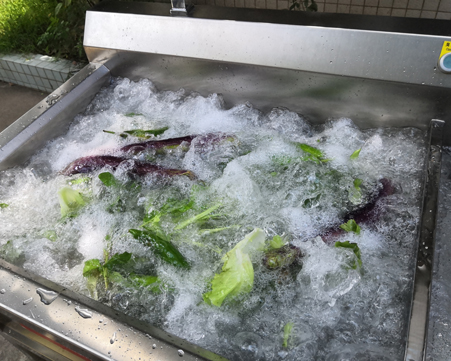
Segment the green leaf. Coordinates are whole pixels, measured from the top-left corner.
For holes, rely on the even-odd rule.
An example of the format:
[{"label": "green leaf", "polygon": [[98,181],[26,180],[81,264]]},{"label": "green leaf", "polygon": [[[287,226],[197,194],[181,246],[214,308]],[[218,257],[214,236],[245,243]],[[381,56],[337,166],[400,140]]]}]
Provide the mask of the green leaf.
[{"label": "green leaf", "polygon": [[115,179],[114,175],[109,172],[103,172],[98,175],[98,177],[102,182],[104,185],[108,187],[113,186],[117,186],[118,184],[117,180]]},{"label": "green leaf", "polygon": [[163,238],[158,234],[151,230],[147,230],[143,231],[135,229],[130,229],[129,231],[133,236],[136,239],[141,243],[151,248],[155,254],[160,258],[168,263],[178,267],[190,269],[190,265],[186,259],[171,242]]},{"label": "green leaf", "polygon": [[123,252],[125,253],[117,254],[113,255],[110,259],[106,261],[103,267],[106,269],[111,270],[115,268],[119,268],[123,266],[129,262],[132,256],[132,254],[127,252]]},{"label": "green leaf", "polygon": [[168,131],[169,127],[164,127],[160,128],[151,130],[141,130],[143,129],[127,130],[123,132],[123,133],[140,138],[144,138],[148,139],[152,136],[157,136],[163,134],[167,129]]},{"label": "green leaf", "polygon": [[0,209],[3,209],[8,207],[9,205],[5,203],[0,203]]},{"label": "green leaf", "polygon": [[316,158],[320,158],[320,159],[324,157],[324,155],[322,151],[314,147],[302,143],[298,143],[297,146],[303,151],[312,155]]},{"label": "green leaf", "polygon": [[360,147],[359,149],[358,149],[351,154],[350,159],[353,160],[359,157],[359,156],[361,149]]},{"label": "green leaf", "polygon": [[363,182],[363,180],[358,178],[356,178],[353,183],[353,188],[352,188],[348,191],[349,195],[348,197],[351,203],[355,205],[360,204],[362,201],[362,192],[360,188],[360,186]]},{"label": "green leaf", "polygon": [[356,269],[357,269],[357,264],[358,264],[359,267],[362,267],[361,253],[359,248],[357,244],[355,243],[350,243],[349,241],[341,242],[340,243],[339,241],[335,243],[335,247],[339,247],[351,249],[355,255],[357,259],[357,263],[356,262],[354,262],[351,264],[351,268]]},{"label": "green leaf", "polygon": [[210,305],[220,307],[227,297],[232,298],[241,294],[250,292],[253,288],[254,276],[254,272],[250,256],[252,252],[263,249],[265,240],[265,232],[258,228],[250,233],[222,258],[224,263],[220,274],[216,274],[211,282],[212,288],[210,292],[203,294],[204,301]]},{"label": "green leaf", "polygon": [[284,327],[283,342],[282,346],[285,348],[288,348],[289,341],[292,336],[293,326],[294,328],[294,323],[292,322],[288,322]]},{"label": "green leaf", "polygon": [[85,203],[80,193],[68,187],[64,187],[58,191],[59,201],[61,209],[61,213],[62,217],[71,217],[75,216],[79,208],[85,205]]},{"label": "green leaf", "polygon": [[223,205],[221,204],[216,204],[203,212],[195,216],[188,219],[181,223],[176,227],[175,226],[175,230],[179,230],[184,228],[193,223],[203,221],[208,219],[212,217],[211,213],[215,211],[217,209]]},{"label": "green leaf", "polygon": [[100,275],[103,271],[103,267],[98,259],[92,259],[85,261],[85,262],[83,270],[83,275],[84,277]]},{"label": "green leaf", "polygon": [[286,245],[287,243],[281,236],[277,235],[275,236],[274,236],[270,242],[270,247],[273,249],[277,249],[282,247]]},{"label": "green leaf", "polygon": [[20,266],[25,262],[25,256],[23,252],[19,250],[13,245],[13,241],[9,240],[6,244],[0,247],[0,257],[9,262]]},{"label": "green leaf", "polygon": [[130,112],[131,113],[126,113],[125,116],[128,117],[140,116],[144,115],[140,113],[136,113]]},{"label": "green leaf", "polygon": [[55,8],[55,16],[58,15],[58,14],[60,11],[62,7],[63,3],[58,3]]},{"label": "green leaf", "polygon": [[57,235],[55,230],[48,230],[44,232],[43,233],[43,237],[44,237],[53,242],[57,240]]},{"label": "green leaf", "polygon": [[353,183],[355,188],[359,188],[360,186],[363,182],[363,180],[358,178],[357,177],[354,181],[354,183]]},{"label": "green leaf", "polygon": [[360,235],[361,228],[360,227],[355,221],[354,219],[349,219],[348,222],[341,225],[339,227],[347,232],[353,232],[358,235]]}]

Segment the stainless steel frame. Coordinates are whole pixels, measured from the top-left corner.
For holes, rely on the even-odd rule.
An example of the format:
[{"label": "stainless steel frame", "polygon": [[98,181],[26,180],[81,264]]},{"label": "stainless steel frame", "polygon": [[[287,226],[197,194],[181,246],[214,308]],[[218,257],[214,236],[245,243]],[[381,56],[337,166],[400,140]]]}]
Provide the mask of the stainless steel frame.
[{"label": "stainless steel frame", "polygon": [[[340,17],[320,16],[268,11],[226,10],[221,14],[214,8],[196,7],[191,17],[171,17],[169,4],[118,4],[112,3],[86,14],[85,49],[91,63],[79,73],[0,134],[0,170],[25,163],[33,153],[51,139],[65,132],[73,117],[85,108],[94,95],[113,76],[129,77],[134,80],[144,77],[152,79],[160,89],[196,91],[204,95],[220,91],[229,106],[246,101],[265,111],[271,106],[282,106],[306,115],[313,123],[322,123],[330,117],[351,117],[362,129],[377,126],[412,126],[427,130],[433,118],[444,120],[433,122],[428,178],[425,193],[420,245],[428,241],[427,248],[419,247],[411,321],[406,350],[406,360],[422,360],[424,354],[432,259],[433,238],[440,160],[441,138],[446,146],[451,143],[451,75],[436,70],[442,44],[451,37],[441,22],[404,21],[406,27],[392,31],[382,24],[383,32],[366,17],[354,17],[359,22],[350,22],[352,29],[340,24]],[[218,360],[222,358],[154,328],[125,316],[100,304],[10,265],[0,261],[3,295],[0,291],[0,326],[8,338],[46,359],[65,360],[145,359],[159,357],[163,360],[180,359],[177,349],[184,349],[184,360],[200,358]],[[38,300],[37,287],[53,290],[60,295],[52,305],[46,306]],[[94,313],[90,319],[82,318],[75,310],[75,304]],[[409,33],[408,28],[422,29],[425,24],[434,25],[427,31]],[[32,303],[24,305],[23,301],[31,297]],[[366,19],[371,30],[364,30]],[[322,26],[304,25],[308,22]]]}]

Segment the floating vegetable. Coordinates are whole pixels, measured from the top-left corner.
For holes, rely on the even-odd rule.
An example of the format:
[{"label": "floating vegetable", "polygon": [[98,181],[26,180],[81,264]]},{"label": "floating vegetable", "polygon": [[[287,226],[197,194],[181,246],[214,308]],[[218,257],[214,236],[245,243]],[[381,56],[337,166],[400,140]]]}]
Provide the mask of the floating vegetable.
[{"label": "floating vegetable", "polygon": [[129,136],[133,136],[139,138],[149,139],[155,136],[157,136],[163,134],[167,129],[168,131],[169,127],[162,127],[164,128],[160,128],[152,130],[144,130],[140,129],[130,130],[123,131],[122,133],[118,133],[111,131],[103,130],[103,132],[110,134],[118,135],[123,138],[127,138]]},{"label": "floating vegetable", "polygon": [[153,164],[140,162],[136,160],[113,156],[103,155],[99,156],[92,156],[80,158],[69,164],[62,172],[65,175],[72,175],[80,173],[88,173],[107,166],[116,169],[121,163],[126,162],[130,165],[130,172],[142,176],[148,174],[154,174],[160,176],[169,177],[181,175],[187,176],[191,179],[195,179],[195,175],[190,171],[186,170],[172,169],[164,168]]},{"label": "floating vegetable", "polygon": [[265,252],[265,256],[263,260],[263,265],[267,268],[271,270],[286,268],[290,267],[292,265],[302,265],[301,261],[302,253],[300,249],[292,245],[286,245],[276,249],[272,249]]},{"label": "floating vegetable", "polygon": [[[374,194],[371,200],[363,206],[348,213],[343,219],[345,223],[352,219],[358,224],[370,224],[378,219],[379,215],[384,211],[380,206],[380,201],[384,198],[394,194],[395,188],[391,181],[385,178],[379,180],[381,185],[376,194]],[[339,236],[345,232],[339,225],[326,229],[323,233],[319,234],[325,243],[331,243]]]},{"label": "floating vegetable", "polygon": [[136,239],[141,243],[151,248],[156,255],[164,261],[177,267],[185,268],[189,269],[190,266],[187,260],[169,240],[165,239],[159,234],[151,230],[144,230],[130,229],[129,231],[133,236]]},{"label": "floating vegetable", "polygon": [[357,266],[361,267],[362,265],[361,254],[360,249],[356,243],[351,243],[348,241],[344,241],[346,242],[336,242],[334,247],[338,247],[351,249],[356,257],[357,261],[352,261],[351,266],[352,269],[357,269]]},{"label": "floating vegetable", "polygon": [[302,150],[306,153],[310,154],[309,155],[302,158],[302,160],[309,160],[313,161],[318,164],[327,162],[331,160],[332,159],[325,159],[322,151],[314,147],[301,143],[297,143],[296,145]]},{"label": "floating vegetable", "polygon": [[203,294],[204,301],[210,305],[220,307],[226,298],[234,297],[251,291],[253,287],[254,277],[254,271],[250,256],[252,252],[263,249],[265,240],[265,232],[257,228],[250,233],[223,257],[224,264],[220,273],[215,275],[211,283],[212,287],[211,291]]},{"label": "floating vegetable", "polygon": [[80,207],[84,206],[85,202],[82,196],[79,192],[72,189],[68,187],[64,187],[58,191],[59,201],[61,209],[61,213],[62,217],[71,217],[75,216]]},{"label": "floating vegetable", "polygon": [[201,150],[210,144],[218,143],[224,140],[234,140],[235,138],[229,135],[220,133],[217,134],[213,133],[203,135],[190,135],[182,137],[168,139],[158,140],[152,140],[145,142],[130,144],[119,149],[124,152],[134,153],[138,153],[150,149],[158,150],[161,149],[169,149],[176,148],[181,145],[187,144],[186,150],[188,150],[192,142],[197,137],[199,141],[197,145]]},{"label": "floating vegetable", "polygon": [[287,348],[289,344],[289,341],[292,337],[292,333],[294,325],[294,323],[292,322],[288,322],[284,327],[283,341],[282,346],[285,348]]},{"label": "floating vegetable", "polygon": [[361,230],[360,226],[356,223],[354,219],[351,219],[347,221],[349,222],[343,223],[345,224],[340,225],[340,228],[347,232],[352,232],[358,235],[360,235]]},{"label": "floating vegetable", "polygon": [[353,160],[358,158],[361,150],[361,148],[358,149],[351,154],[350,159]]}]

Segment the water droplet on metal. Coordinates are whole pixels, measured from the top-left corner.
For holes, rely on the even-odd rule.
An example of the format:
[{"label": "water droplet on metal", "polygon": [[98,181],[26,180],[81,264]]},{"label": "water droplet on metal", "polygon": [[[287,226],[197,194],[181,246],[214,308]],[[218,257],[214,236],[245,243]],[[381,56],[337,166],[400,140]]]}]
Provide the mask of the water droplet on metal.
[{"label": "water droplet on metal", "polygon": [[85,318],[91,318],[93,313],[86,309],[80,309],[82,308],[78,307],[79,306],[75,307],[76,312],[82,317]]},{"label": "water droplet on metal", "polygon": [[62,299],[64,300],[64,303],[65,301],[67,305],[71,305],[72,303],[72,301],[66,299]]},{"label": "water droplet on metal", "polygon": [[156,347],[156,344],[153,344],[152,347],[154,349],[156,349],[157,345]]},{"label": "water droplet on metal", "polygon": [[31,297],[23,301],[23,305],[26,305],[33,301],[33,298]]},{"label": "water droplet on metal", "polygon": [[5,289],[1,289],[0,292],[0,294],[5,294],[6,290]]},{"label": "water droplet on metal", "polygon": [[50,305],[58,296],[58,295],[56,292],[47,290],[41,288],[37,288],[39,289],[36,289],[36,293],[39,294],[41,301],[42,302],[46,305]]},{"label": "water droplet on metal", "polygon": [[178,355],[181,357],[185,356],[184,355],[184,351],[180,349],[178,351]]},{"label": "water droplet on metal", "polygon": [[114,332],[113,335],[110,340],[110,344],[113,344],[115,342],[116,338],[116,332]]}]

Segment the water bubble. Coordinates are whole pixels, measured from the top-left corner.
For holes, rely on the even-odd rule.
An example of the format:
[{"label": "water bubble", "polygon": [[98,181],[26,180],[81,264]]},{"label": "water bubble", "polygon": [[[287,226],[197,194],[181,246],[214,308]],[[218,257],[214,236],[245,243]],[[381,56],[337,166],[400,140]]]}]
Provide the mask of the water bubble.
[{"label": "water bubble", "polygon": [[36,293],[39,294],[42,303],[43,303],[46,305],[50,305],[58,296],[58,294],[56,292],[47,290],[41,288],[37,288],[39,289],[36,289]]},{"label": "water bubble", "polygon": [[86,318],[91,318],[92,316],[92,312],[86,309],[81,309],[78,305],[77,307],[76,305],[75,310],[81,317]]}]

